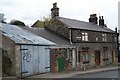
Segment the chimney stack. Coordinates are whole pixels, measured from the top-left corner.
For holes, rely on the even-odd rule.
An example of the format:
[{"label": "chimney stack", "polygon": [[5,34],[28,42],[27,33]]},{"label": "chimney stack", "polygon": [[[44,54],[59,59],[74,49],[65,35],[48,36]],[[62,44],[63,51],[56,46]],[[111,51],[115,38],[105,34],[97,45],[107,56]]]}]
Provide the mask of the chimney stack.
[{"label": "chimney stack", "polygon": [[53,3],[53,8],[51,10],[51,17],[54,18],[59,17],[59,8],[57,7],[57,3]]},{"label": "chimney stack", "polygon": [[105,25],[104,22],[103,16],[99,16],[99,24],[100,26],[104,26]]},{"label": "chimney stack", "polygon": [[89,23],[90,22],[97,24],[97,19],[98,19],[96,14],[91,14],[89,19]]}]

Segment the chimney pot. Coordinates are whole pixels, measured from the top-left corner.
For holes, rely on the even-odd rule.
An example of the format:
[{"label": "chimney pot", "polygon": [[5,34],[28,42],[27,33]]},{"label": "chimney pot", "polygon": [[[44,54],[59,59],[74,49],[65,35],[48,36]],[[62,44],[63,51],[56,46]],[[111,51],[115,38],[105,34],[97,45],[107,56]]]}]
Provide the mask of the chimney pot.
[{"label": "chimney pot", "polygon": [[89,23],[90,22],[97,24],[97,14],[91,14],[89,19]]},{"label": "chimney pot", "polygon": [[102,18],[103,20],[103,15]]},{"label": "chimney pot", "polygon": [[[99,24],[100,26],[104,26],[105,25],[104,22],[103,16],[100,16],[99,19]],[[102,17],[102,18],[101,19],[101,17]]]},{"label": "chimney pot", "polygon": [[54,18],[59,17],[59,8],[57,7],[57,3],[53,3],[53,8],[51,10],[51,17]]}]

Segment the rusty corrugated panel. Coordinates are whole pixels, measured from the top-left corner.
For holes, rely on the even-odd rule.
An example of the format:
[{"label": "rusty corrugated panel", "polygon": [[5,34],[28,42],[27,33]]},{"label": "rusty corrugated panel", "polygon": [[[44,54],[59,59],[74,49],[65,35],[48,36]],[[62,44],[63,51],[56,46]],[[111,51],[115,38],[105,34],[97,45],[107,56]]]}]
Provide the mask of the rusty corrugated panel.
[{"label": "rusty corrugated panel", "polygon": [[14,25],[12,25],[0,23],[0,31],[2,31],[2,34],[8,37],[14,41],[16,42],[14,43],[28,44],[32,44],[47,45],[54,45],[56,44],[42,37],[36,35],[28,31]]}]

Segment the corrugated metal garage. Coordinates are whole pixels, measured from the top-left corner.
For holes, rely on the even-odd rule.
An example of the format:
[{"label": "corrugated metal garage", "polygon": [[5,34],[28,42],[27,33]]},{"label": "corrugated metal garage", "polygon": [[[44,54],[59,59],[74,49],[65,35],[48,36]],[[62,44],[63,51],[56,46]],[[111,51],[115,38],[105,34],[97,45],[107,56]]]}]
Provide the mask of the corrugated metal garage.
[{"label": "corrugated metal garage", "polygon": [[[11,65],[14,65],[14,68],[11,68],[15,70],[14,75],[15,76],[20,77],[24,77],[37,74],[41,73],[50,72],[50,52],[48,47],[51,46],[56,45],[56,44],[50,41],[36,35],[22,29],[18,27],[13,25],[3,24],[0,23],[0,30],[2,31],[2,35],[5,37],[9,38],[11,40],[15,43],[13,47],[16,47],[12,49],[14,49],[15,53],[13,53],[9,54],[10,50],[11,52],[12,47],[7,47],[8,45],[8,43],[4,43],[5,47],[2,47],[8,54],[9,55],[11,56],[12,55],[11,59],[11,61],[14,60],[14,59],[12,59],[13,58],[15,58],[15,61],[15,63]],[[2,41],[6,41],[8,40],[4,40]],[[11,45],[10,43],[9,45]]]}]

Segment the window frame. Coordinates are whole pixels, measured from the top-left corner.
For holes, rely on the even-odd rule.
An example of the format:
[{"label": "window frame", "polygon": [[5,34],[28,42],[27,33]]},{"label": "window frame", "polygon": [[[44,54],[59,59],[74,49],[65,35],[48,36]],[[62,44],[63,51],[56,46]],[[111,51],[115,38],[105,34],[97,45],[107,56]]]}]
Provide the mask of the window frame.
[{"label": "window frame", "polygon": [[85,47],[87,48],[83,48],[82,51],[82,60],[83,64],[89,63],[90,59],[89,52],[89,48]]},{"label": "window frame", "polygon": [[88,41],[88,34],[89,33],[85,32],[80,33],[82,34],[81,38],[83,39],[80,40],[84,41]]},{"label": "window frame", "polygon": [[108,47],[103,47],[103,61],[105,61],[109,59],[109,58],[108,49],[107,51]]},{"label": "window frame", "polygon": [[102,41],[106,42],[107,40],[107,34],[106,33],[102,33]]}]

